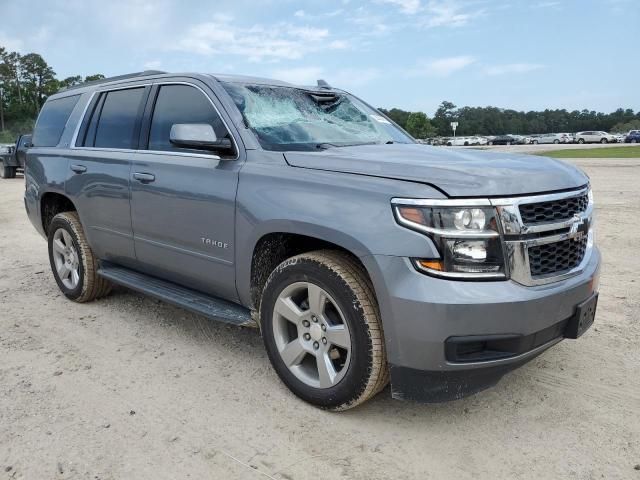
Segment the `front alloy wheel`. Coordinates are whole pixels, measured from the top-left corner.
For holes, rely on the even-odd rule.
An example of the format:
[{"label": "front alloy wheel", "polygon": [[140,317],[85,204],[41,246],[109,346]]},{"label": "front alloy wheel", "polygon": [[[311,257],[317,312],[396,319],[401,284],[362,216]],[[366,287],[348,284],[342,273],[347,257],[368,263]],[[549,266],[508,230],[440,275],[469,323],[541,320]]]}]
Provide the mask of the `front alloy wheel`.
[{"label": "front alloy wheel", "polygon": [[307,282],[297,282],[285,288],[278,297],[273,311],[273,334],[278,351],[286,366],[293,375],[308,386],[323,389],[332,387],[341,381],[348,368],[351,357],[351,337],[348,325],[336,302],[329,293],[317,285]]}]

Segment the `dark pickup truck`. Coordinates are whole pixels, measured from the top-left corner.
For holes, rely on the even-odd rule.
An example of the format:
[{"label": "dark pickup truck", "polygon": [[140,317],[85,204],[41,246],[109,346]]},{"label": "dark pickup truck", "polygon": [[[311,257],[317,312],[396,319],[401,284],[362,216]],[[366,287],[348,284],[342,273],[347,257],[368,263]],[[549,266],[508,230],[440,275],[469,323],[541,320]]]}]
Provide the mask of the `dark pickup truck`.
[{"label": "dark pickup truck", "polygon": [[25,134],[18,136],[15,146],[9,147],[9,151],[5,153],[0,153],[0,178],[15,178],[17,171],[24,169],[26,155],[26,151],[31,145],[31,134]]}]

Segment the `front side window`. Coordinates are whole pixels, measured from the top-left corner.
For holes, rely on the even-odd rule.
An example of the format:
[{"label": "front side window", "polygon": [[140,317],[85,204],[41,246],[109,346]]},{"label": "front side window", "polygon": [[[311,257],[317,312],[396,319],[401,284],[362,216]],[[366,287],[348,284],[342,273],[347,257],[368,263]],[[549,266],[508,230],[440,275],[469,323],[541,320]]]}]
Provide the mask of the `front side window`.
[{"label": "front side window", "polygon": [[43,107],[34,130],[33,142],[34,146],[43,147],[47,147],[56,146],[59,142],[67,122],[72,111],[79,99],[80,95],[70,96],[47,101]]},{"label": "front side window", "polygon": [[136,123],[141,102],[143,98],[144,88],[132,88],[107,92],[101,107],[99,114],[99,117],[95,126],[95,139],[92,146],[106,148],[133,149],[137,147]]},{"label": "front side window", "polygon": [[217,138],[223,138],[229,135],[218,113],[203,92],[192,86],[177,85],[164,85],[160,87],[156,100],[150,128],[148,150],[165,150],[169,151],[176,150],[185,151],[185,149],[174,145],[169,141],[172,124],[208,124],[212,126]]},{"label": "front side window", "polygon": [[264,85],[246,85],[227,83],[221,83],[244,117],[246,123],[256,135],[263,148],[270,150],[314,150],[325,148],[369,144],[400,143],[413,143],[412,139],[378,112],[352,96],[343,92],[306,90],[301,88]]}]

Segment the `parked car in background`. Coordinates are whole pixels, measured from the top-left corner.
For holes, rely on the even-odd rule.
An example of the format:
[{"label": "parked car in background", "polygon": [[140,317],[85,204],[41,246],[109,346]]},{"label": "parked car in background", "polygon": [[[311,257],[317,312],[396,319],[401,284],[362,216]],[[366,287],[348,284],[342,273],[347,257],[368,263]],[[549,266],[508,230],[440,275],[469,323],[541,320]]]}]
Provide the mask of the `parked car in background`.
[{"label": "parked car in background", "polygon": [[0,150],[0,177],[9,179],[15,177],[18,170],[22,170],[24,167],[27,149],[31,146],[31,134],[24,134],[17,137],[16,145],[10,145],[8,149],[9,153],[2,153]]},{"label": "parked car in background", "polygon": [[560,133],[560,136],[561,134],[563,138],[561,142],[562,143],[575,143],[575,135],[571,133]]},{"label": "parked car in background", "polygon": [[623,133],[618,133],[613,135],[616,137],[616,142],[619,143],[624,143],[625,140],[627,135]]},{"label": "parked car in background", "polygon": [[640,130],[631,130],[625,137],[624,142],[627,143],[640,143]]},{"label": "parked car in background", "polygon": [[448,146],[467,146],[471,145],[469,137],[451,137],[447,139],[446,144]]},{"label": "parked car in background", "polygon": [[602,131],[585,131],[576,133],[576,141],[581,144],[588,143],[614,143],[618,140],[615,135]]},{"label": "parked car in background", "polygon": [[511,135],[500,135],[495,137],[487,143],[490,145],[514,145],[519,143],[519,139]]},{"label": "parked car in background", "polygon": [[547,134],[543,134],[533,139],[532,142],[534,144],[551,144],[570,143],[566,134],[556,133],[549,133]]},{"label": "parked car in background", "polygon": [[479,145],[477,146],[487,145],[488,142],[486,138],[481,136],[471,136],[473,137],[469,137],[471,144],[472,145]]}]

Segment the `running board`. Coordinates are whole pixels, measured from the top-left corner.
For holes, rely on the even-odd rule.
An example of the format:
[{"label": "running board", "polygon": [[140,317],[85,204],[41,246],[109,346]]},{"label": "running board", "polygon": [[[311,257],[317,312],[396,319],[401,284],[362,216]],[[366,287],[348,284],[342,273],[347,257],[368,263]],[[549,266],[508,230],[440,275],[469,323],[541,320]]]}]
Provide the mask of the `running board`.
[{"label": "running board", "polygon": [[141,273],[107,262],[101,262],[97,274],[115,283],[205,316],[214,320],[239,326],[252,327],[257,327],[257,323],[252,319],[250,310],[237,304],[193,290]]}]

